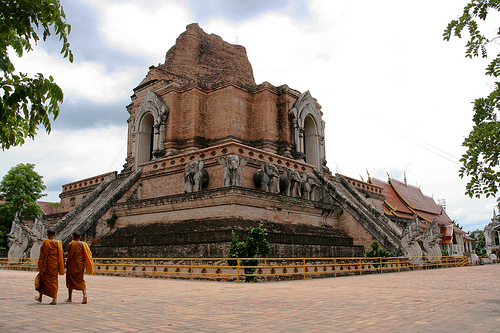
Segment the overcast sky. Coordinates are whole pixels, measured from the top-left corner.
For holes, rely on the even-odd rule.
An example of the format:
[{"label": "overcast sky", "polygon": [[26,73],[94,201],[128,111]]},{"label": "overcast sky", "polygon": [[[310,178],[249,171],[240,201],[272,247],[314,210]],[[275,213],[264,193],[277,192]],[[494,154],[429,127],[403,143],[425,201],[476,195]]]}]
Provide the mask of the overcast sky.
[{"label": "overcast sky", "polygon": [[448,215],[467,230],[481,229],[491,220],[495,199],[471,199],[464,195],[466,180],[459,179],[460,156],[466,151],[460,146],[472,127],[472,101],[491,92],[491,81],[484,74],[487,62],[482,59],[469,60],[464,57],[464,40],[443,41],[442,34],[449,21],[458,17],[467,1],[455,0],[386,1],[292,0],[192,0],[186,1],[170,0],[62,0],[62,4],[72,28],[70,40],[75,59],[72,64],[59,56],[60,44],[55,38],[39,45],[36,50],[15,61],[16,70],[53,76],[65,93],[65,99],[50,136],[42,132],[23,146],[0,152],[0,178],[17,163],[34,163],[48,188],[46,201],[57,201],[63,184],[115,170],[120,171],[125,161],[127,106],[134,89],[147,74],[149,66],[163,63],[166,53],[188,24],[197,22],[205,32],[220,35],[225,41],[245,46],[257,84],[267,81],[276,86],[284,84],[302,92],[309,90],[322,106],[326,128],[326,145],[328,165],[332,171],[356,178],[371,176],[387,182],[387,174],[401,181],[405,172],[408,184],[420,187],[424,194],[446,201]]}]

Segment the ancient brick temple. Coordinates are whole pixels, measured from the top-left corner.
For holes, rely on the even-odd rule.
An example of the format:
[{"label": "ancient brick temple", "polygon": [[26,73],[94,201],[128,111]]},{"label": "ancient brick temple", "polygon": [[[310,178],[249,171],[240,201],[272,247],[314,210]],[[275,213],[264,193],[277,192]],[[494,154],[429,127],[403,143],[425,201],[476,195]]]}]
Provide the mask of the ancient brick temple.
[{"label": "ancient brick temple", "polygon": [[167,52],[164,64],[150,67],[147,75],[135,89],[128,107],[128,141],[126,163],[120,173],[105,174],[64,185],[60,198],[65,215],[54,225],[61,240],[67,241],[72,231],[78,230],[93,239],[96,256],[187,257],[224,257],[234,229],[241,236],[252,226],[263,224],[267,229],[272,247],[271,257],[306,257],[361,256],[372,240],[377,239],[387,248],[398,251],[398,229],[391,222],[380,217],[384,198],[380,187],[337,175],[333,177],[326,166],[325,153],[325,124],[322,119],[321,107],[308,91],[302,93],[285,85],[275,86],[267,82],[256,85],[244,46],[228,44],[217,35],[205,33],[197,24],[191,24],[178,38],[175,45]]}]

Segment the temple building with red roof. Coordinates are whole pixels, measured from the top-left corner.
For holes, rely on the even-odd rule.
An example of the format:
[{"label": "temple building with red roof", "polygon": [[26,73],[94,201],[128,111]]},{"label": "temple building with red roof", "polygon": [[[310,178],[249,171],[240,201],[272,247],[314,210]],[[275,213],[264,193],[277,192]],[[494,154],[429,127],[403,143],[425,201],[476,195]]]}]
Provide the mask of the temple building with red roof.
[{"label": "temple building with red roof", "polygon": [[445,209],[436,203],[433,198],[423,194],[420,188],[413,186],[389,177],[387,183],[378,179],[369,177],[368,182],[383,189],[382,194],[385,198],[383,205],[383,211],[388,218],[402,228],[416,216],[422,231],[428,228],[434,219],[438,223],[442,237],[440,244],[441,249],[445,251],[450,255],[456,255],[461,256],[468,252],[473,252],[472,243],[474,239],[472,238],[447,215]]}]

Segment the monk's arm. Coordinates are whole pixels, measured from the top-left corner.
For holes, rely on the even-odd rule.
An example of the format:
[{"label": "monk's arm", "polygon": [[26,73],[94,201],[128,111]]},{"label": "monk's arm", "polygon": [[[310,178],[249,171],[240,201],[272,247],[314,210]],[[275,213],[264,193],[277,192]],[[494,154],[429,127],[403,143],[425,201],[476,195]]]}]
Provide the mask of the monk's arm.
[{"label": "monk's arm", "polygon": [[45,272],[46,268],[46,243],[44,242],[41,247],[40,250],[40,254],[38,262],[38,266],[39,272]]}]

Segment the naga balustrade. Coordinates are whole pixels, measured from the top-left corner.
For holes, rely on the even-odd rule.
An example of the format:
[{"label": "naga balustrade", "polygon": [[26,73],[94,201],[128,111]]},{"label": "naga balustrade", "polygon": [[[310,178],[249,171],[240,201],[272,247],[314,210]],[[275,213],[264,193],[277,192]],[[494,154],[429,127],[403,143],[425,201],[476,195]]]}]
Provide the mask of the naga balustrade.
[{"label": "naga balustrade", "polygon": [[[94,275],[103,275],[126,276],[157,278],[169,278],[229,281],[262,280],[266,282],[284,280],[343,276],[408,271],[467,266],[469,262],[467,257],[444,256],[442,257],[386,257],[368,258],[364,257],[352,258],[242,258],[238,259],[218,258],[94,258]],[[37,261],[29,258],[0,258],[0,269],[37,271]],[[244,262],[251,260],[258,263],[253,266],[246,266]],[[234,265],[230,266],[228,260],[232,260]]]}]

